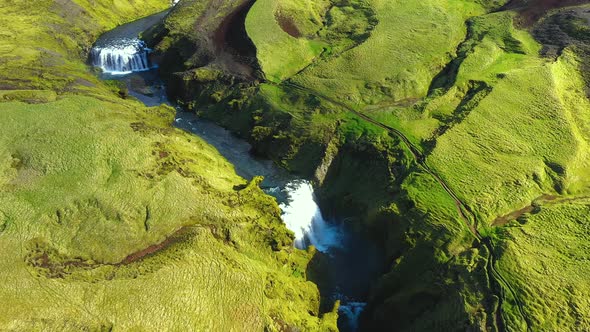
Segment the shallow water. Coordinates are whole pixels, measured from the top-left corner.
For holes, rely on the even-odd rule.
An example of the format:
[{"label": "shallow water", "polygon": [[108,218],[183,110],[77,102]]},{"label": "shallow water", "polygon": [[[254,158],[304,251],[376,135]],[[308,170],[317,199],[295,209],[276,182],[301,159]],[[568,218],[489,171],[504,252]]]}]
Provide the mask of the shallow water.
[{"label": "shallow water", "polygon": [[[382,258],[377,248],[368,241],[350,230],[344,223],[325,219],[316,201],[313,185],[307,180],[295,177],[269,160],[257,158],[250,153],[251,145],[228,131],[211,122],[200,119],[193,113],[187,112],[178,107],[174,126],[196,135],[200,137],[213,146],[233,165],[237,174],[246,179],[261,175],[265,177],[261,187],[269,194],[276,198],[283,213],[282,217],[287,227],[295,233],[295,246],[303,250],[312,244],[319,252],[310,264],[308,276],[319,286],[323,301],[328,306],[336,300],[341,300],[339,326],[342,331],[356,331],[358,327],[358,319],[365,305],[363,301],[367,297],[370,285],[380,274],[379,266]],[[109,73],[101,74],[102,79],[116,79],[126,83],[130,94],[148,106],[156,106],[162,104],[170,104],[166,96],[165,87],[155,68],[151,66],[148,70],[143,70],[122,75]],[[127,47],[120,40],[137,38],[140,33],[160,21],[168,12],[163,12],[147,18],[124,25],[106,33],[98,40],[95,46],[110,49]]]}]

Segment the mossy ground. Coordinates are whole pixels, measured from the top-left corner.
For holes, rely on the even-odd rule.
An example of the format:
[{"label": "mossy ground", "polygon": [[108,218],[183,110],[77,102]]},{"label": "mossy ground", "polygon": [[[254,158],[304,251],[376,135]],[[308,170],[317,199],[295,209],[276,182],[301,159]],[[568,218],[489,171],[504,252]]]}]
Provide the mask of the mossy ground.
[{"label": "mossy ground", "polygon": [[117,86],[99,80],[84,63],[86,51],[99,33],[120,23],[164,9],[169,5],[169,1],[146,0],[125,2],[13,1],[0,5],[1,26],[5,37],[0,39],[0,224],[1,271],[0,303],[4,309],[0,315],[0,330],[177,330],[194,329],[272,331],[293,327],[309,330],[333,330],[336,318],[331,312],[318,319],[319,295],[316,286],[305,279],[305,268],[312,254],[292,248],[292,234],[283,226],[276,201],[260,191],[258,178],[248,182],[236,175],[231,165],[201,139],[173,128],[174,109],[166,106],[147,108],[133,99],[122,99]]},{"label": "mossy ground", "polygon": [[534,330],[545,331],[579,331],[589,329],[590,323],[587,314],[589,307],[588,299],[589,285],[587,277],[589,272],[588,257],[588,200],[584,198],[552,201],[535,210],[533,214],[522,217],[508,225],[498,236],[498,242],[502,257],[498,265],[511,279],[525,305],[523,309]]},{"label": "mossy ground", "polygon": [[[393,264],[374,291],[365,326],[410,330],[523,329],[528,323],[530,330],[566,330],[587,329],[585,315],[585,285],[575,290],[576,278],[585,271],[583,248],[584,200],[547,207],[548,212],[522,217],[531,222],[519,227],[500,228],[491,226],[498,217],[510,216],[523,207],[548,203],[543,197],[584,197],[588,191],[588,118],[589,114],[587,49],[582,43],[588,33],[582,20],[569,21],[563,28],[578,42],[564,44],[554,59],[541,56],[543,47],[522,25],[517,12],[500,10],[507,1],[333,1],[327,6],[324,2],[264,0],[253,7],[246,21],[246,28],[257,48],[257,57],[268,81],[258,87],[201,85],[194,110],[251,139],[256,150],[295,171],[319,177],[321,195],[336,214],[362,221],[379,235]],[[365,120],[359,113],[401,132],[433,171],[444,181],[479,221],[479,233],[493,240],[494,255],[470,232],[454,201],[436,178],[419,166],[407,145],[390,132]],[[553,259],[572,266],[571,277],[561,277]],[[343,22],[354,22],[356,32],[343,28]],[[556,289],[563,280],[570,288]],[[491,258],[500,256],[493,267]],[[565,241],[556,234],[568,234]],[[295,6],[301,14],[293,14]]]},{"label": "mossy ground", "polygon": [[[263,0],[257,2],[249,13],[246,23],[247,32],[256,45],[258,52],[258,58],[268,79],[274,81],[280,81],[291,76],[305,67],[317,57],[323,50],[324,43],[310,38],[297,38],[301,35],[314,36],[322,25],[321,15],[325,9],[327,1],[313,2],[306,2]],[[304,23],[298,25],[292,20],[296,18]],[[290,25],[294,30],[289,30]]]}]

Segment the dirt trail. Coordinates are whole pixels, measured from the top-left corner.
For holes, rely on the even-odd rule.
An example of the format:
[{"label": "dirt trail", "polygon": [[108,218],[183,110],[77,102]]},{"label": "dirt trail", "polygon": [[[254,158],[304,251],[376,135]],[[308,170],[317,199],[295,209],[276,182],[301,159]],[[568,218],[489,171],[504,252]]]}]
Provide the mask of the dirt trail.
[{"label": "dirt trail", "polygon": [[557,199],[557,196],[549,195],[542,195],[534,200],[531,204],[520,209],[512,212],[506,215],[498,217],[492,222],[492,226],[496,227],[500,227],[505,225],[509,222],[517,219],[526,214],[534,212],[537,204],[553,201]]},{"label": "dirt trail", "polygon": [[113,265],[127,265],[138,261],[148,256],[164,249],[168,247],[181,239],[181,235],[187,233],[190,227],[183,227],[178,230],[170,235],[163,241],[157,244],[152,245],[144,249],[128,255],[128,256],[119,263]]},{"label": "dirt trail", "polygon": [[423,170],[432,176],[454,201],[460,216],[472,234],[480,243],[486,247],[489,254],[487,267],[491,283],[495,282],[499,288],[499,299],[500,303],[498,307],[500,313],[495,315],[497,329],[504,330],[504,324],[501,311],[502,303],[504,300],[504,290],[508,290],[515,301],[517,305],[517,309],[527,326],[527,331],[530,331],[530,321],[523,310],[523,306],[516,293],[508,282],[497,270],[495,266],[497,259],[494,253],[494,245],[489,237],[483,237],[478,230],[478,221],[477,217],[469,207],[461,201],[457,195],[443,179],[427,165],[425,157],[418,147],[413,144],[402,132],[378,121],[358,111],[344,103],[335,99],[308,88],[286,80],[282,85],[293,88],[312,95],[341,107],[368,122],[374,125],[386,130],[391,134],[398,137],[407,147]]},{"label": "dirt trail", "polygon": [[[385,130],[390,134],[399,138],[412,154],[418,164],[426,173],[430,174],[454,201],[459,215],[477,241],[487,249],[487,270],[493,293],[497,291],[499,302],[498,308],[494,314],[496,329],[502,331],[506,329],[502,309],[502,305],[505,298],[505,291],[509,292],[516,304],[516,309],[526,325],[526,330],[530,332],[531,321],[524,311],[522,303],[517,295],[517,293],[507,280],[502,276],[496,268],[497,259],[492,238],[482,236],[478,229],[479,221],[476,214],[463,202],[445,180],[428,166],[426,158],[421,149],[414,144],[399,130],[378,121],[346,104],[334,98],[322,94],[314,90],[298,84],[289,79],[277,84],[296,89],[339,106],[360,118],[372,124]],[[530,2],[526,0],[513,0],[500,10],[517,10],[523,18],[523,24],[531,24],[535,22],[550,9],[588,2],[588,0],[534,0]],[[316,63],[313,62],[299,72],[295,76],[305,71]],[[526,6],[522,7],[523,1]],[[359,45],[354,45],[351,49]]]}]

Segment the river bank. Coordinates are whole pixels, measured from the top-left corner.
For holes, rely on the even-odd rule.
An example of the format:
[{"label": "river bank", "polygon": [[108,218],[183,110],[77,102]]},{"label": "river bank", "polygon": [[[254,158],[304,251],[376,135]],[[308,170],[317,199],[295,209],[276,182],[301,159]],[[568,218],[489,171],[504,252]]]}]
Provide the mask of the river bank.
[{"label": "river bank", "polygon": [[[342,331],[355,331],[358,327],[358,320],[368,297],[371,283],[377,279],[382,272],[380,266],[383,260],[378,248],[349,226],[337,220],[325,221],[314,193],[314,189],[309,181],[290,174],[267,159],[258,158],[251,154],[252,146],[229,131],[209,121],[201,119],[193,112],[188,112],[177,106],[177,113],[173,125],[200,137],[216,148],[225,158],[233,164],[238,175],[248,179],[263,175],[262,187],[266,193],[276,198],[283,212],[282,217],[287,226],[295,235],[295,246],[304,250],[312,244],[318,252],[308,267],[308,278],[319,286],[322,297],[321,312],[330,312],[335,302],[340,301],[340,317],[339,324]],[[170,103],[167,98],[165,85],[158,75],[157,63],[151,63],[145,68],[126,73],[116,66],[112,68],[104,67],[101,77],[112,80],[117,80],[125,84],[130,95],[138,99],[148,106],[153,106]],[[101,36],[95,45],[96,48],[110,50],[114,53],[121,52],[120,40],[132,40],[138,37],[139,33],[147,30],[164,17],[166,13],[161,13],[120,27]],[[137,53],[151,51],[138,48]]]},{"label": "river bank", "polygon": [[248,182],[236,174],[233,167],[211,146],[198,137],[173,127],[174,109],[166,105],[148,107],[125,94],[124,86],[118,82],[101,80],[86,62],[92,44],[101,33],[118,25],[169,7],[170,0],[103,1],[83,2],[41,0],[33,2],[19,1],[0,4],[4,37],[0,42],[1,61],[0,182],[0,227],[1,267],[0,301],[4,309],[0,315],[0,330],[56,330],[73,331],[144,330],[149,331],[206,330],[213,326],[220,330],[258,331],[293,326],[308,330],[336,330],[336,312],[318,317],[318,289],[302,275],[311,253],[292,249],[293,240],[282,222],[277,203],[258,187],[258,180]]}]

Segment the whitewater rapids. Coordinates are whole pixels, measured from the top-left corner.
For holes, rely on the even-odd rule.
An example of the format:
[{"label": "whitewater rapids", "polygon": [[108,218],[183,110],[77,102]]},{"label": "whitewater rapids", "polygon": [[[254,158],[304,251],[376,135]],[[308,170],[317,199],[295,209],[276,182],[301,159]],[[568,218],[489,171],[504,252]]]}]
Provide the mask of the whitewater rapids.
[{"label": "whitewater rapids", "polygon": [[149,71],[151,68],[148,55],[151,50],[147,47],[145,43],[139,39],[135,38],[124,38],[114,41],[108,45],[102,47],[98,46],[94,47],[91,52],[91,57],[93,66],[101,68],[104,73],[115,75],[123,75],[135,72]]},{"label": "whitewater rapids", "polygon": [[302,180],[296,180],[288,183],[283,190],[287,196],[287,202],[279,204],[283,213],[282,218],[288,228],[295,233],[295,246],[300,249],[304,249],[309,245],[313,245],[318,250],[322,252],[327,252],[330,248],[342,246],[342,234],[338,227],[328,224],[322,215],[319,206],[317,205],[313,187],[310,182]]}]

